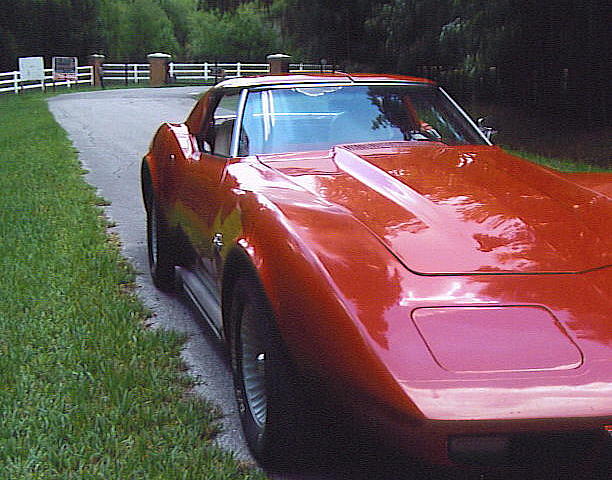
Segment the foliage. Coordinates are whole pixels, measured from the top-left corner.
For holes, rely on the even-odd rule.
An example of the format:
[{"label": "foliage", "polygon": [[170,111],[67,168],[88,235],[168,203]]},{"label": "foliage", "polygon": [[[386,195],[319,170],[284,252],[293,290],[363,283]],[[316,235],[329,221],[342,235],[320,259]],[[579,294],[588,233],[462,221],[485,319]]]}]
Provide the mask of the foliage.
[{"label": "foliage", "polygon": [[174,26],[165,11],[157,0],[133,0],[129,3],[122,0],[102,0],[101,7],[101,15],[105,48],[104,51],[107,56],[115,61],[122,61],[143,62],[148,53],[161,52],[176,54],[180,53],[180,46],[174,34]]},{"label": "foliage", "polygon": [[198,0],[160,0],[160,5],[172,25],[172,29],[175,37],[181,47],[184,48],[187,42],[187,39],[190,33],[191,25],[189,21],[190,16],[197,10]]},{"label": "foliage", "polygon": [[45,0],[3,0],[2,5],[2,14],[0,18],[0,71],[17,69],[17,58],[21,56],[41,56],[50,57],[55,55],[82,56],[92,53],[88,50],[98,45],[100,32],[98,23],[99,9],[99,0]]},{"label": "foliage", "polygon": [[377,60],[371,54],[376,50],[378,39],[367,37],[365,29],[365,23],[373,7],[380,0],[339,0],[335,2],[324,0],[311,0],[307,2],[299,0],[275,0],[270,7],[270,14],[280,26],[285,44],[289,43],[307,61],[318,61],[324,57],[330,64],[341,64],[357,68],[365,62],[372,63]]},{"label": "foliage", "polygon": [[413,71],[415,66],[438,64],[439,52],[439,44],[437,40],[441,27],[449,17],[450,0],[443,0],[436,2],[431,2],[424,0],[394,0],[386,2],[382,2],[374,11],[367,23],[370,32],[378,38],[383,38],[381,55],[383,63],[393,70],[406,71]]},{"label": "foliage", "polygon": [[210,61],[219,60],[264,61],[267,54],[280,50],[279,35],[266,15],[267,7],[265,2],[179,0],[4,0],[4,15],[0,17],[0,71],[16,69],[18,56],[78,56],[83,62],[91,53],[104,53],[111,62],[143,62],[149,53],[162,52],[171,54],[175,60],[200,59]]},{"label": "foliage", "polygon": [[190,58],[210,61],[246,61],[265,62],[266,55],[276,52],[280,47],[276,32],[266,19],[257,3],[245,3],[238,6],[236,10],[224,13],[218,10],[198,11],[194,13],[191,19],[192,23],[191,34],[188,39],[188,48],[187,53]]}]

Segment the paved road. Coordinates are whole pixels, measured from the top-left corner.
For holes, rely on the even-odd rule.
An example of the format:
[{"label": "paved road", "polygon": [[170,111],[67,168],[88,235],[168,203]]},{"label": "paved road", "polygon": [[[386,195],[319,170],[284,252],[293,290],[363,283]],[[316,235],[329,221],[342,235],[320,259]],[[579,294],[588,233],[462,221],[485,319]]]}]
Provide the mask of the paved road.
[{"label": "paved road", "polygon": [[[113,229],[120,235],[123,253],[136,269],[139,295],[145,303],[155,314],[152,320],[152,326],[177,330],[187,334],[188,340],[182,353],[183,359],[197,382],[196,393],[217,405],[223,413],[223,432],[217,440],[221,446],[234,452],[238,458],[248,462],[252,461],[243,439],[235,406],[231,383],[231,374],[222,351],[207,330],[197,321],[195,312],[182,297],[165,295],[154,288],[148,274],[145,232],[145,215],[140,196],[139,173],[140,161],[157,126],[164,121],[182,121],[193,105],[197,96],[203,91],[203,87],[178,87],[162,89],[137,89],[102,91],[61,95],[49,100],[50,109],[59,123],[65,128],[78,152],[83,165],[89,172],[86,177],[111,204],[107,209],[107,214],[116,225]],[[342,438],[351,435],[341,435],[330,442],[323,441],[321,450],[310,455],[314,459],[309,465],[294,467],[292,472],[270,474],[275,480],[376,480],[414,480],[438,478],[464,478],[457,472],[443,474],[426,469],[420,471],[402,459],[381,449],[364,449]]]}]

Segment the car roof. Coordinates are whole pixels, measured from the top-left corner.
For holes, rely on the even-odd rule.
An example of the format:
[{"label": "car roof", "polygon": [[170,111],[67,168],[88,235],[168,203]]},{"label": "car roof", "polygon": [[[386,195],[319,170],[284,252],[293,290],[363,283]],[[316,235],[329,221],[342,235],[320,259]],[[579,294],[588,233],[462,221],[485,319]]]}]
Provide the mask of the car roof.
[{"label": "car roof", "polygon": [[250,88],[263,86],[284,85],[312,83],[339,83],[344,84],[373,83],[397,83],[395,82],[408,83],[435,84],[436,83],[428,79],[399,75],[352,73],[334,72],[336,73],[306,74],[284,74],[248,77],[239,77],[226,80],[216,85],[217,88]]}]

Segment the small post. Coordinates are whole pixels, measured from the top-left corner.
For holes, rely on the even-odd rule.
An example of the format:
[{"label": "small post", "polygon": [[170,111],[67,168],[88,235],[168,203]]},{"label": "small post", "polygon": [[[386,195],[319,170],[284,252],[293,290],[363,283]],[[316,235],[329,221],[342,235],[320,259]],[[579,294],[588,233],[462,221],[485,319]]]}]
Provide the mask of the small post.
[{"label": "small post", "polygon": [[168,79],[168,66],[173,56],[162,53],[154,53],[147,56],[150,68],[150,79],[149,84],[153,87],[157,87],[165,85]]},{"label": "small post", "polygon": [[94,86],[103,87],[103,67],[105,56],[100,54],[93,54],[89,56],[89,63],[93,68],[93,80],[92,82]]},{"label": "small post", "polygon": [[13,72],[13,76],[14,90],[17,95],[19,92],[19,81],[20,73],[19,71],[15,71]]},{"label": "small post", "polygon": [[219,62],[215,60],[215,64],[213,72],[214,72],[214,83],[215,85],[225,79],[225,73],[226,75],[225,69],[219,67]]},{"label": "small post", "polygon": [[289,73],[289,65],[291,58],[291,56],[283,54],[272,54],[267,56],[269,67],[269,73],[273,75],[276,74],[280,74]]}]

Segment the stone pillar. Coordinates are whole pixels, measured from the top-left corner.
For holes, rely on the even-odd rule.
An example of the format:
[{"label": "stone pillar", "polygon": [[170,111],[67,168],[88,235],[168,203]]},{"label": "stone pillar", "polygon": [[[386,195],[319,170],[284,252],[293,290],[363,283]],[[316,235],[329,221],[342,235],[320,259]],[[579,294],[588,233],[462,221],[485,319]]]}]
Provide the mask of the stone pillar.
[{"label": "stone pillar", "polygon": [[89,63],[93,68],[93,75],[94,81],[93,85],[97,87],[104,87],[103,76],[103,68],[105,56],[100,54],[93,54],[88,57]]},{"label": "stone pillar", "polygon": [[168,65],[172,59],[171,55],[160,53],[154,53],[147,56],[150,68],[150,77],[149,84],[154,87],[158,87],[166,84],[168,80]]},{"label": "stone pillar", "polygon": [[289,63],[291,59],[291,56],[283,54],[272,54],[267,56],[269,67],[270,74],[278,74],[289,73]]}]

